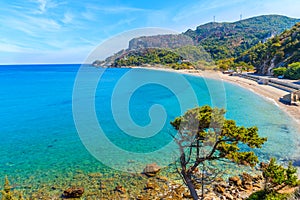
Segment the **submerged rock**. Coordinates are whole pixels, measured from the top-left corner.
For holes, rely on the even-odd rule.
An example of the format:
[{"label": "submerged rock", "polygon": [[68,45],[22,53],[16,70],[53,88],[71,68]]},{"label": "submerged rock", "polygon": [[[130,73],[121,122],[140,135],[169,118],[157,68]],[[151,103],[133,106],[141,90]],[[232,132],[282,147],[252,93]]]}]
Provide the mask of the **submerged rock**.
[{"label": "submerged rock", "polygon": [[63,193],[63,197],[66,198],[79,198],[83,195],[84,191],[84,188],[83,187],[75,188],[77,187],[73,187],[66,189]]},{"label": "submerged rock", "polygon": [[143,173],[150,177],[152,177],[156,175],[160,170],[161,168],[155,163],[150,164],[146,165],[146,166],[143,171]]}]

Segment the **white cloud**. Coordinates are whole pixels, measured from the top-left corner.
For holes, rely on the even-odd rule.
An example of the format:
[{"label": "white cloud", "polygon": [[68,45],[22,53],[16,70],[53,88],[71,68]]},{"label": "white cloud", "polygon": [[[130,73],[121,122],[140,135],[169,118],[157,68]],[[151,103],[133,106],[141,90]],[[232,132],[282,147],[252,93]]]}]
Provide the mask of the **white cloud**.
[{"label": "white cloud", "polygon": [[0,41],[0,52],[35,52],[35,50],[31,48],[28,48],[26,44],[23,42],[17,42],[10,39],[5,38],[1,38]]},{"label": "white cloud", "polygon": [[36,11],[36,8],[34,12],[32,13],[34,14],[44,14],[49,10],[47,9],[55,8],[60,5],[67,3],[62,1],[58,2],[54,2],[53,0],[30,0],[36,3],[38,7]]},{"label": "white cloud", "polygon": [[120,13],[137,12],[142,12],[149,11],[144,9],[132,7],[120,6],[99,6],[91,5],[87,5],[86,8],[88,10],[94,10],[106,13],[117,14],[115,13]]},{"label": "white cloud", "polygon": [[13,53],[18,52],[26,52],[28,49],[23,48],[17,45],[11,44],[0,42],[0,52],[11,52],[9,53],[15,52]]},{"label": "white cloud", "polygon": [[66,24],[71,23],[73,21],[74,15],[69,12],[67,12],[64,14],[64,18],[62,20],[63,23]]},{"label": "white cloud", "polygon": [[92,21],[96,20],[96,16],[95,16],[94,12],[92,12],[88,10],[86,11],[81,13],[81,16],[85,19],[91,21]]},{"label": "white cloud", "polygon": [[[79,63],[77,64],[83,63],[90,52],[93,48],[93,46],[80,46],[82,47],[72,48],[68,48],[59,50],[51,51],[17,51],[9,52],[5,51],[2,53],[0,49],[0,64],[44,64],[49,63],[53,64],[58,63],[56,64],[63,63]],[[1,41],[0,44],[1,46]]]},{"label": "white cloud", "polygon": [[45,33],[54,32],[60,29],[62,27],[59,23],[52,19],[47,18],[35,17],[27,15],[24,15],[20,14],[20,16],[16,17],[8,17],[4,19],[0,19],[1,24],[5,24],[9,27],[7,28],[18,30],[23,32],[29,35],[39,37],[43,35]]},{"label": "white cloud", "polygon": [[41,14],[46,12],[47,0],[37,0],[37,2],[39,5],[39,11]]},{"label": "white cloud", "polygon": [[[203,1],[200,1],[194,4],[192,4],[188,5],[180,10],[172,19],[173,21],[178,22],[182,22],[188,20],[194,20],[196,19],[201,20],[201,16],[203,18],[207,18],[207,17],[211,18],[215,15],[217,15],[221,12],[223,12],[232,8],[234,8],[237,6],[234,4],[244,4],[242,3],[246,0],[232,0],[228,1],[212,0],[209,1],[207,0]],[[241,11],[235,10],[235,12],[239,13]],[[207,16],[208,13],[211,16]]]},{"label": "white cloud", "polygon": [[106,27],[106,30],[113,30],[118,27],[124,25],[129,25],[136,19],[133,17],[131,18],[126,18],[122,19],[117,22],[113,24],[110,24],[112,25]]},{"label": "white cloud", "polygon": [[266,1],[262,1],[261,4],[261,8],[260,13],[266,14],[270,14],[270,13],[274,14],[278,14],[285,15],[291,17],[300,18],[299,9],[300,5],[300,1],[290,0],[280,1],[282,0],[268,0]]}]

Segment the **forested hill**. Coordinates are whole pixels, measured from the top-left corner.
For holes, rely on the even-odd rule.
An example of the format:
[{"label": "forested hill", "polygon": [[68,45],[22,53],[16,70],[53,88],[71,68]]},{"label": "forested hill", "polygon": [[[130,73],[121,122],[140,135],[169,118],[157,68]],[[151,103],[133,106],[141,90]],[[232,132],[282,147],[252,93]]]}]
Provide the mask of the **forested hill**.
[{"label": "forested hill", "polygon": [[[231,59],[240,57],[242,53],[248,50],[258,44],[264,43],[269,39],[281,33],[285,30],[289,29],[298,22],[300,22],[300,19],[295,19],[284,16],[276,15],[266,15],[251,18],[231,23],[209,23],[199,26],[194,30],[190,29],[183,33],[178,35],[169,35],[145,36],[132,39],[129,43],[129,48],[121,51],[103,61],[96,60],[93,64],[106,67],[113,66],[116,64],[115,60],[131,51],[135,52],[134,56],[138,56],[139,49],[148,48],[154,48],[171,49],[185,59],[194,63],[205,61],[211,62],[211,58],[215,61],[217,61],[229,58]],[[255,57],[253,62],[256,67],[260,65],[259,61],[255,61]],[[252,60],[245,54],[243,54],[244,58],[249,61]],[[148,60],[151,63],[157,63],[158,59],[154,61]],[[123,64],[122,58],[118,64]],[[151,52],[150,54],[158,52],[156,52]],[[155,58],[155,56],[149,56]]]},{"label": "forested hill", "polygon": [[299,22],[289,30],[286,30],[282,33],[270,39],[264,43],[260,43],[242,54],[238,59],[240,61],[248,62],[257,68],[257,73],[262,74],[270,74],[272,69],[278,67],[286,67],[290,64],[296,62],[300,62],[300,22]]},{"label": "forested hill", "polygon": [[[265,16],[259,16],[231,23],[213,23],[213,22],[198,26],[195,31],[190,29],[183,33],[182,35],[191,37],[194,45],[196,46],[200,45],[211,55],[214,60],[218,60],[231,57],[236,57],[246,50],[257,44],[261,41],[262,42],[274,35],[278,34],[285,30],[291,28],[296,23],[300,21],[299,19],[295,19],[284,16],[274,15],[267,15]],[[186,43],[192,44],[192,42],[186,39],[186,37],[174,36],[168,35],[170,36],[158,36],[142,37],[134,39],[130,42],[130,49],[134,49],[151,47],[164,48],[173,48],[175,44],[178,47]],[[176,38],[177,42],[173,43]]]},{"label": "forested hill", "polygon": [[284,16],[276,15],[266,15],[251,18],[239,21],[232,23],[210,23],[203,25],[197,27],[196,30],[187,30],[184,34],[191,37],[195,42],[197,44],[201,45],[210,53],[213,58],[217,60],[230,57],[236,57],[246,50],[259,43],[260,41],[263,42],[268,38],[272,36],[280,33],[287,29],[291,28],[294,24],[300,21],[299,19],[295,19]]}]

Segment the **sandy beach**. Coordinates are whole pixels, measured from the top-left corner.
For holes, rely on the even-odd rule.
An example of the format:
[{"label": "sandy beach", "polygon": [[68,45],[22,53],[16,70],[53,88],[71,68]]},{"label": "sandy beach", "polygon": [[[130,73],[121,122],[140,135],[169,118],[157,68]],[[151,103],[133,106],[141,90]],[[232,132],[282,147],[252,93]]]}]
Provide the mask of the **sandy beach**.
[{"label": "sandy beach", "polygon": [[287,105],[279,101],[280,97],[284,96],[285,95],[289,93],[285,91],[268,85],[262,85],[257,83],[257,82],[236,76],[230,76],[226,74],[224,74],[218,71],[206,70],[205,71],[199,70],[177,70],[155,67],[147,67],[147,69],[167,71],[185,74],[207,78],[216,79],[224,81],[235,84],[246,89],[251,91],[258,95],[259,95],[277,106],[289,115],[295,122],[296,123],[300,134],[300,107],[298,106],[291,105]]},{"label": "sandy beach", "polygon": [[[210,78],[216,78],[216,77],[224,81],[232,83],[249,90],[261,96],[272,103],[276,105],[280,108],[295,120],[300,131],[300,107],[298,106],[285,104],[279,101],[280,97],[284,96],[285,95],[289,93],[285,91],[274,87],[273,86],[265,85],[258,84],[257,82],[251,80],[236,76],[231,76],[218,72],[204,71],[202,72],[196,73],[197,75]],[[217,74],[212,74],[215,73]]]}]

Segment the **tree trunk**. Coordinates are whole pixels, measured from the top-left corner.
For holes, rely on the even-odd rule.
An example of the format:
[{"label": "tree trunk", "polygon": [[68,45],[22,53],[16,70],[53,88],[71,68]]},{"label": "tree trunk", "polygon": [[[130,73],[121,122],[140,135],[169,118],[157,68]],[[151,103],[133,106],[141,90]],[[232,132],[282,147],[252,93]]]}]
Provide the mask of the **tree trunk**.
[{"label": "tree trunk", "polygon": [[187,185],[191,195],[194,200],[198,200],[199,198],[194,185],[189,175],[183,170],[182,172],[181,172],[185,181]]}]

